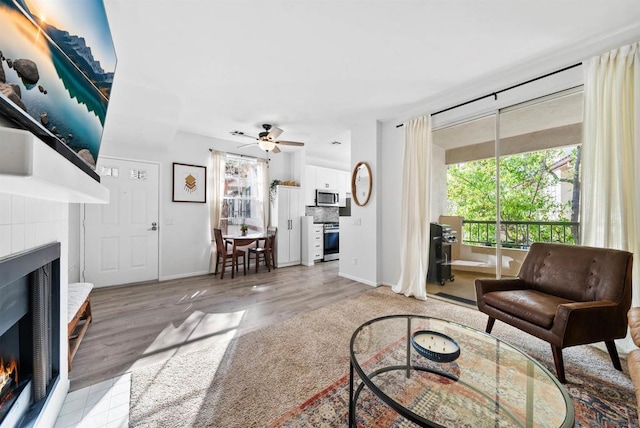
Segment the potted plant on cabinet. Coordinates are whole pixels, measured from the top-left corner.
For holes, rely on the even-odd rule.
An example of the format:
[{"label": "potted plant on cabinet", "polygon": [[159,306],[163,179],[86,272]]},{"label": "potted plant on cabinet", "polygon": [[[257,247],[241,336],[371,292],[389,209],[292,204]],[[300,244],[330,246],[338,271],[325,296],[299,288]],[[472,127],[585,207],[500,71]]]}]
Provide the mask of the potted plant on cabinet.
[{"label": "potted plant on cabinet", "polygon": [[277,196],[277,186],[281,184],[281,180],[279,180],[275,179],[271,181],[270,186],[270,201],[273,205]]}]

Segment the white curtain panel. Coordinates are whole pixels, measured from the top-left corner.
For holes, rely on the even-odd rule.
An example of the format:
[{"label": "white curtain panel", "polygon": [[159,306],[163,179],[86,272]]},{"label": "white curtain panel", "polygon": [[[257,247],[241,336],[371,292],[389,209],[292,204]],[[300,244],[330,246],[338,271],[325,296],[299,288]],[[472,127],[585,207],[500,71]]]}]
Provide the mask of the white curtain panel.
[{"label": "white curtain panel", "polygon": [[430,230],[430,199],[432,143],[431,116],[425,116],[410,121],[404,124],[405,134],[404,162],[403,173],[401,212],[402,210],[400,239],[402,243],[400,256],[401,270],[399,281],[392,288],[394,292],[426,301],[426,281],[428,265]]},{"label": "white curtain panel", "polygon": [[[621,249],[634,253],[633,276],[633,306],[640,306],[640,173],[639,169],[640,141],[640,44],[635,43],[593,58],[586,63],[585,71],[582,178],[581,232],[583,245]],[[617,343],[625,351],[630,350],[631,340]]]},{"label": "white curtain panel", "polygon": [[225,152],[215,151],[211,151],[211,173],[209,179],[208,187],[210,192],[209,199],[211,238],[212,246],[209,271],[214,273],[216,258],[216,248],[213,231],[214,228],[219,228],[219,224],[221,215],[224,186],[225,179],[224,175],[225,171]]}]

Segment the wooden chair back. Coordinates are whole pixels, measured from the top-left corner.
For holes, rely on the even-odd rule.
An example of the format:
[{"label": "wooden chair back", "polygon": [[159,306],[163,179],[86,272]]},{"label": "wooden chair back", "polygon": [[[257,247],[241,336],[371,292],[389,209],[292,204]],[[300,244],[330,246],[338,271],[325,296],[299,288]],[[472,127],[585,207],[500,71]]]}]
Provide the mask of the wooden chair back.
[{"label": "wooden chair back", "polygon": [[216,243],[216,249],[219,254],[226,254],[226,250],[223,238],[221,229],[214,228],[214,235]]},{"label": "wooden chair back", "polygon": [[273,250],[275,247],[276,238],[277,234],[277,227],[269,227],[267,230],[267,239],[265,245],[265,247],[269,249],[269,250]]}]

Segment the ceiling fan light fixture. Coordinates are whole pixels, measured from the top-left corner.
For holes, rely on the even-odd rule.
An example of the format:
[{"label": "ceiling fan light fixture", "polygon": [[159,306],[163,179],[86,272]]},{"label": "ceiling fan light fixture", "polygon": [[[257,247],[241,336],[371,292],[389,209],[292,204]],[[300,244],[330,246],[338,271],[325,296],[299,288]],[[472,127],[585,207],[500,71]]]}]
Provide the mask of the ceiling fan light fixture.
[{"label": "ceiling fan light fixture", "polygon": [[259,147],[263,150],[267,151],[271,151],[276,147],[276,143],[272,141],[264,140],[259,140],[258,143]]}]

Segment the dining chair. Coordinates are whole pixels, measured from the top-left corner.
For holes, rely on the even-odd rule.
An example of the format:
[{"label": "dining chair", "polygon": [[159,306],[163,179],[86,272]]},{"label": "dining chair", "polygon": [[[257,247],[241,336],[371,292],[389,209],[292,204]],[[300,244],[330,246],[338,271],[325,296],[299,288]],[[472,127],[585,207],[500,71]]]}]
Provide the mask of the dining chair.
[{"label": "dining chair", "polygon": [[221,229],[214,229],[214,238],[215,236],[217,254],[216,259],[215,275],[217,275],[220,261],[222,261],[221,279],[223,279],[226,267],[230,265],[232,267],[231,272],[232,278],[234,278],[234,271],[238,270],[237,260],[241,257],[243,265],[244,273],[246,276],[246,257],[245,259],[246,251],[236,248],[235,241],[231,251],[228,250],[227,245],[223,239],[222,233]]},{"label": "dining chair", "polygon": [[276,227],[269,227],[267,230],[268,235],[272,235],[272,244],[270,249],[271,261],[271,266],[275,269],[277,268],[275,255],[277,250],[277,236],[278,228]]},{"label": "dining chair", "polygon": [[258,241],[255,247],[251,247],[247,250],[249,251],[247,264],[250,266],[251,258],[252,253],[255,259],[255,268],[256,274],[258,271],[260,256],[261,254],[265,264],[269,272],[271,271],[271,266],[275,267],[273,253],[274,246],[275,240],[275,233],[277,232],[277,228],[267,228],[267,236],[264,240],[264,245],[260,246]]}]

